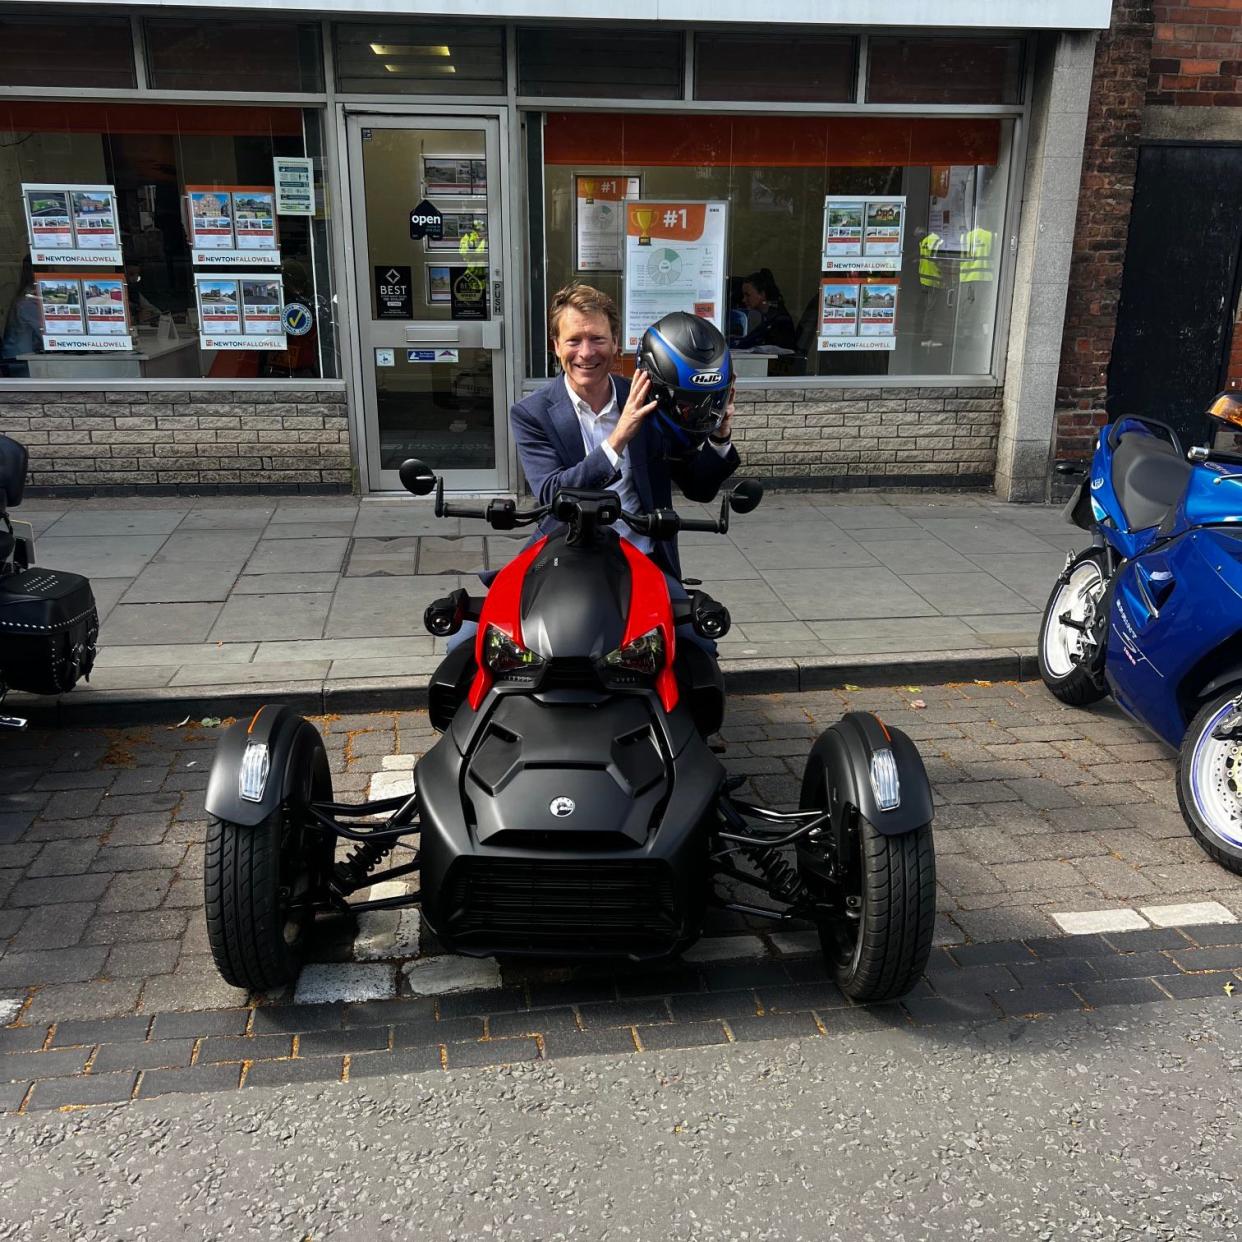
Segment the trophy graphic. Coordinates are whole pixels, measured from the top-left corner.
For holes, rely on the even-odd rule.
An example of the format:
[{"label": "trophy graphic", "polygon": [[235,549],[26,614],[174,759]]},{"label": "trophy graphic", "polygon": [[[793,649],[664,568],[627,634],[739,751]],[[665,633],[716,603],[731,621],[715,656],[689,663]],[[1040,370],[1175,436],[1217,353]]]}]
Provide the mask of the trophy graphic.
[{"label": "trophy graphic", "polygon": [[639,235],[638,244],[648,246],[652,245],[651,230],[656,218],[657,213],[654,209],[646,207],[636,207],[632,209],[633,218],[639,229]]}]

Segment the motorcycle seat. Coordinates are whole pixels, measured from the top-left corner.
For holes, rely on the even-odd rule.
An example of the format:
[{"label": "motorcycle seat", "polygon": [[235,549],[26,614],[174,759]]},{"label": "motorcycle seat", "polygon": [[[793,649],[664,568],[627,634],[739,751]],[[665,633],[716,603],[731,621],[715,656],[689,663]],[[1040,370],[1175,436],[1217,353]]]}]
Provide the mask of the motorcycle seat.
[{"label": "motorcycle seat", "polygon": [[1175,507],[1185,491],[1193,468],[1167,440],[1138,431],[1122,433],[1117,443],[1112,460],[1112,483],[1130,530],[1140,530],[1161,524]]}]

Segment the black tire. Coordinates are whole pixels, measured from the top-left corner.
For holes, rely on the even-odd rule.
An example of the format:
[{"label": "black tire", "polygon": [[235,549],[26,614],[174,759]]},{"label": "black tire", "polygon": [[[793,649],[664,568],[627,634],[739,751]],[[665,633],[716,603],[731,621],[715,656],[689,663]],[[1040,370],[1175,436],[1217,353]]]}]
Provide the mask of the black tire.
[{"label": "black tire", "polygon": [[935,921],[935,865],[931,824],[898,836],[885,836],[859,815],[856,819],[858,836],[856,873],[846,881],[842,893],[859,913],[857,918],[842,914],[819,924],[820,947],[840,989],[856,1002],[878,1002],[896,999],[909,991],[923,973],[930,955]]},{"label": "black tire", "polygon": [[1182,815],[1193,836],[1210,858],[1232,873],[1242,876],[1242,743],[1213,739],[1211,733],[1229,713],[1242,688],[1236,686],[1213,697],[1195,715],[1182,742],[1177,771],[1177,795]]},{"label": "black tire", "polygon": [[1039,668],[1044,685],[1060,701],[1072,706],[1083,706],[1103,699],[1108,693],[1102,678],[1104,658],[1103,625],[1097,623],[1096,631],[1101,637],[1093,652],[1082,663],[1072,663],[1068,658],[1066,628],[1057,619],[1067,611],[1073,612],[1078,608],[1081,588],[1091,580],[1099,581],[1101,595],[1108,576],[1106,555],[1102,549],[1093,547],[1079,554],[1068,567],[1067,573],[1055,583],[1044,610],[1038,641]]},{"label": "black tire", "polygon": [[293,824],[291,815],[281,807],[253,828],[213,817],[209,822],[205,854],[204,885],[208,936],[213,959],[224,980],[235,986],[261,992],[279,988],[295,980],[301,967],[307,934],[314,917],[306,907],[293,914],[287,909],[291,902],[305,899],[322,878],[331,860],[331,844],[324,834]]}]

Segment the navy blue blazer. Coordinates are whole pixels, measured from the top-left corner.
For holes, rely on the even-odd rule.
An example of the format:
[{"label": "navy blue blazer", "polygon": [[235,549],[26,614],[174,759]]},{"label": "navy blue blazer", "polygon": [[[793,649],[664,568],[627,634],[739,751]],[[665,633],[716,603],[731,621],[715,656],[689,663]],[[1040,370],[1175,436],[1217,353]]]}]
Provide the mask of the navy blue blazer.
[{"label": "navy blue blazer", "polygon": [[[538,504],[548,504],[561,487],[605,489],[621,478],[601,446],[586,452],[579,420],[568,393],[563,375],[511,407],[511,426],[524,473]],[[627,447],[634,483],[643,511],[672,507],[673,483],[693,502],[711,502],[717,495],[721,485],[738,467],[741,461],[733,446],[723,455],[706,446],[686,451],[670,444],[653,418],[648,417]],[[651,556],[662,568],[681,578],[680,562],[675,539],[655,542]],[[624,408],[631,382],[613,375],[619,408]],[[549,534],[560,526],[549,514],[540,524],[540,534]]]}]

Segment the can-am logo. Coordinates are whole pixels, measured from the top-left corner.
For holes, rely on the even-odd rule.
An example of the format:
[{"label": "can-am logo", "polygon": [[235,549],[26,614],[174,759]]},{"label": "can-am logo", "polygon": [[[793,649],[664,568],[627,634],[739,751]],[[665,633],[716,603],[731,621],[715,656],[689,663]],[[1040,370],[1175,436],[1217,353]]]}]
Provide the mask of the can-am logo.
[{"label": "can-am logo", "polygon": [[559,817],[566,817],[574,813],[576,806],[575,802],[570,798],[565,796],[561,796],[554,799],[550,804],[549,809],[554,816]]},{"label": "can-am logo", "polygon": [[697,386],[711,386],[720,383],[723,377],[721,371],[707,371],[696,373],[690,377],[691,383]]}]

